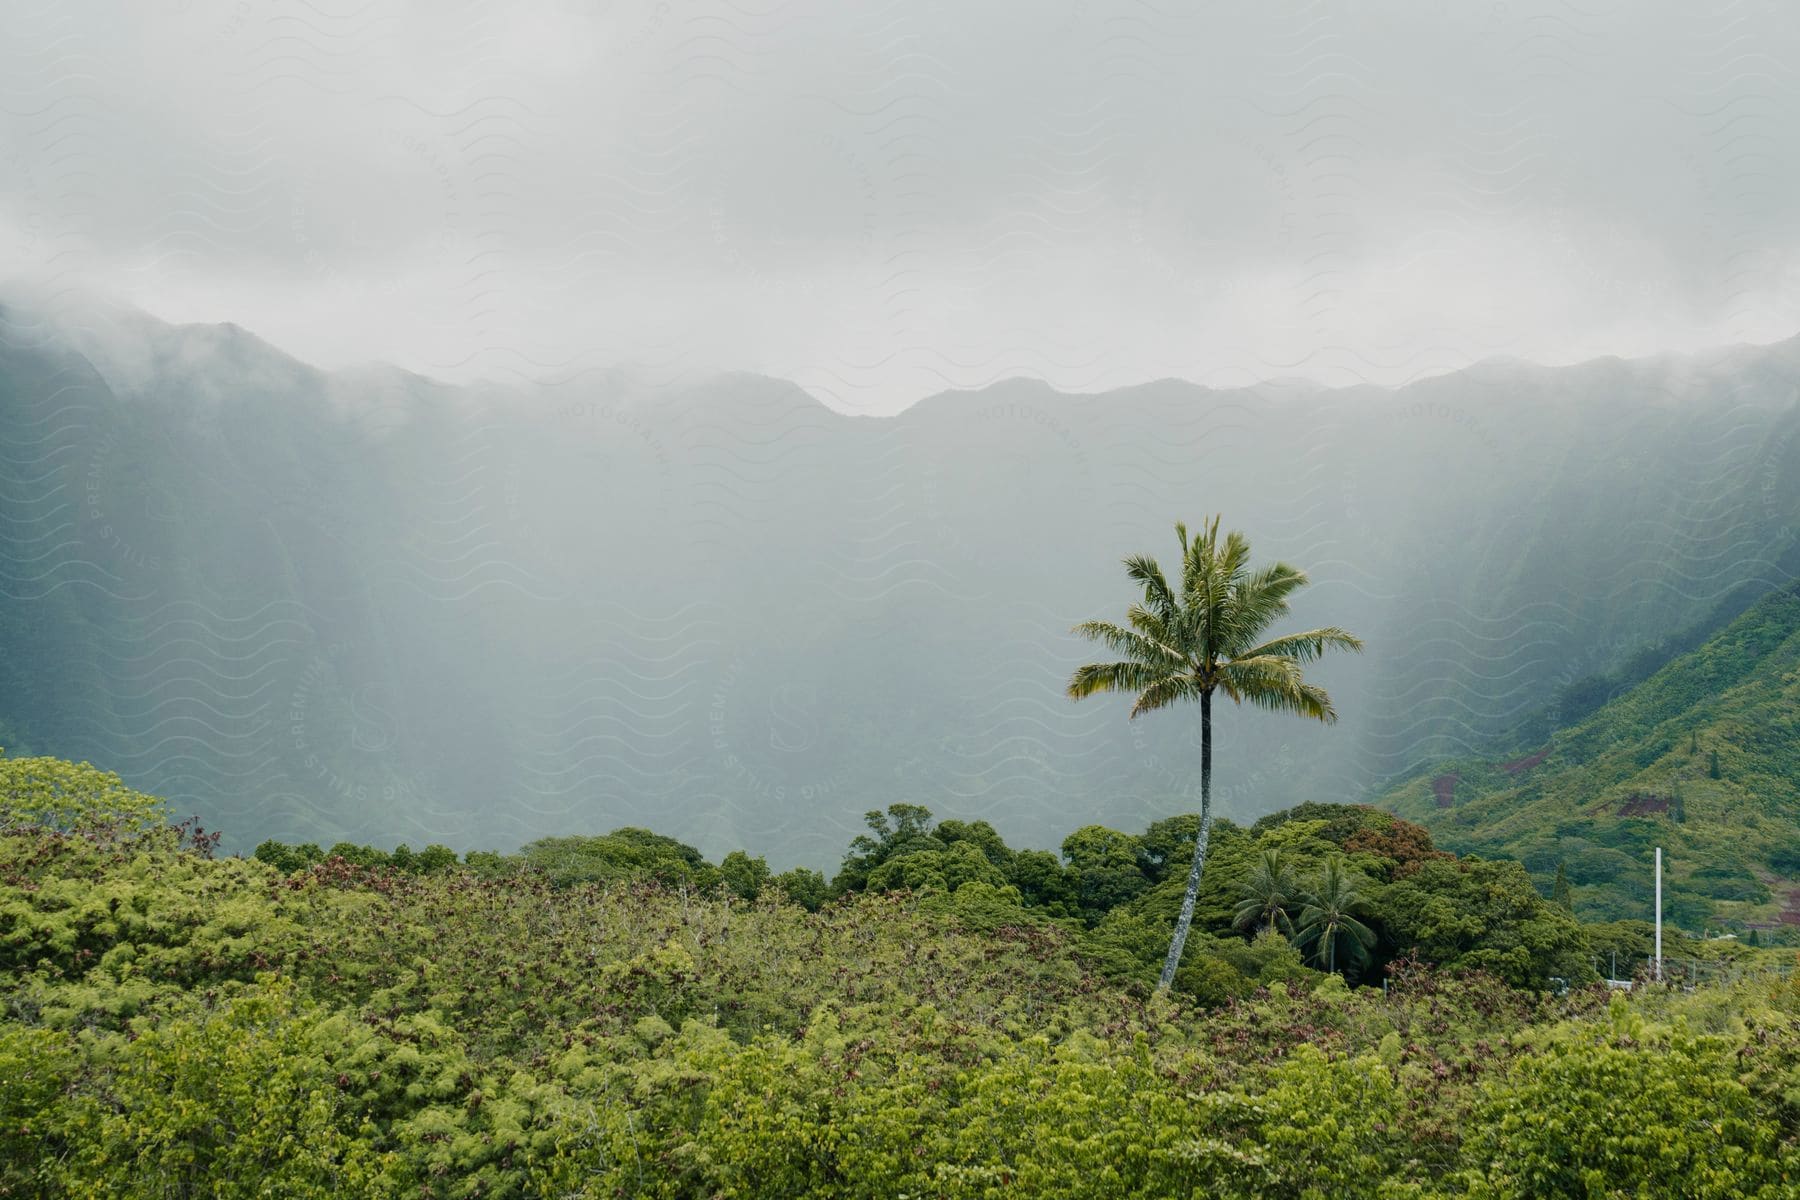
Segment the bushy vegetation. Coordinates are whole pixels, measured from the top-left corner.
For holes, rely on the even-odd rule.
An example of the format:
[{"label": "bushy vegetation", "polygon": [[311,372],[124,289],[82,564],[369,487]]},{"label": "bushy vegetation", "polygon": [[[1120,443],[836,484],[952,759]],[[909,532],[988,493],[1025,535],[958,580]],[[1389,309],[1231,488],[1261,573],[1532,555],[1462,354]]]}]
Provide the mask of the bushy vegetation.
[{"label": "bushy vegetation", "polygon": [[[266,842],[253,859],[216,858],[211,838],[132,816],[156,808],[102,771],[0,757],[0,798],[19,780],[66,768],[57,821],[9,809],[0,839],[0,1196],[1295,1196],[1790,1196],[1800,1165],[1800,993],[1777,972],[1747,973],[1730,988],[1646,989],[1627,997],[1580,985],[1591,933],[1534,892],[1517,866],[1446,856],[1419,827],[1369,809],[1309,805],[1241,829],[1221,822],[1192,941],[1173,992],[1153,990],[1194,822],[1162,821],[1137,836],[1092,826],[1070,835],[1060,855],[1010,848],[983,822],[940,821],[909,805],[873,815],[836,878],[774,877],[742,853],[714,866],[679,843],[637,830],[532,845],[517,855],[323,853]],[[1371,941],[1324,930],[1308,910],[1356,913]],[[1368,987],[1307,964],[1334,938],[1339,968]],[[1738,951],[1742,965],[1782,963],[1779,953]]]},{"label": "bushy vegetation", "polygon": [[1539,740],[1519,741],[1482,758],[1436,763],[1385,794],[1380,805],[1429,826],[1442,843],[1457,850],[1521,860],[1545,891],[1562,874],[1574,912],[1603,921],[1640,916],[1650,908],[1652,850],[1665,847],[1669,915],[1684,926],[1788,939],[1800,924],[1800,859],[1794,834],[1800,811],[1800,587],[1773,592],[1697,646],[1638,680],[1644,665],[1692,638],[1681,636],[1630,664],[1608,699],[1579,720]]}]

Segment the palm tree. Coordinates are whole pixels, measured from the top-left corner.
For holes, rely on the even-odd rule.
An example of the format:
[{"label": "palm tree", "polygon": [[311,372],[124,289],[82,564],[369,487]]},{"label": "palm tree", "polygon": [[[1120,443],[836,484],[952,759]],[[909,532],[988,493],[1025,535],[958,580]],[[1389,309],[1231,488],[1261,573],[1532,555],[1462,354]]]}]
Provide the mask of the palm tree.
[{"label": "palm tree", "polygon": [[1270,625],[1289,611],[1288,597],[1309,581],[1301,570],[1279,562],[1251,571],[1248,540],[1236,530],[1219,539],[1217,516],[1191,541],[1184,525],[1176,524],[1182,554],[1179,590],[1171,586],[1155,559],[1141,554],[1123,560],[1128,576],[1142,588],[1143,600],[1128,610],[1126,625],[1090,620],[1074,630],[1121,655],[1121,661],[1083,665],[1072,676],[1067,693],[1076,700],[1101,692],[1135,693],[1131,718],[1186,700],[1198,700],[1201,710],[1200,821],[1184,898],[1158,988],[1170,986],[1184,949],[1202,877],[1211,826],[1212,699],[1217,690],[1236,702],[1331,722],[1337,718],[1327,693],[1304,680],[1301,668],[1333,647],[1359,651],[1362,642],[1341,629],[1330,627],[1258,641]]},{"label": "palm tree", "polygon": [[1318,890],[1303,909],[1299,922],[1300,934],[1295,944],[1299,948],[1312,950],[1314,963],[1322,963],[1327,971],[1336,973],[1340,947],[1347,965],[1357,965],[1366,960],[1368,950],[1375,944],[1375,934],[1358,918],[1369,914],[1370,905],[1358,892],[1341,856],[1333,855],[1326,862]]},{"label": "palm tree", "polygon": [[1285,857],[1278,848],[1262,851],[1246,883],[1234,916],[1234,929],[1254,931],[1273,929],[1291,938],[1293,934],[1293,924],[1287,909],[1303,903],[1307,899]]}]

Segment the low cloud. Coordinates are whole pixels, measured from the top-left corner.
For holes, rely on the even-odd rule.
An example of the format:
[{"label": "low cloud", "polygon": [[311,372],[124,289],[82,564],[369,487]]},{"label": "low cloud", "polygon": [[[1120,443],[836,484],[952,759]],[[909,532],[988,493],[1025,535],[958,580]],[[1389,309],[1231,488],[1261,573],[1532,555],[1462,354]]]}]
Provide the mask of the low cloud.
[{"label": "low cloud", "polygon": [[104,290],[172,320],[234,321],[325,366],[380,359],[445,378],[551,379],[624,362],[652,377],[736,367],[789,377],[844,411],[890,412],[930,393],[1022,373],[1074,391],[1174,375],[1217,383],[1292,374],[1333,382],[1405,380],[1501,353],[1552,362],[1785,337],[1800,327],[1800,177],[1787,150],[1800,134],[1793,75],[1800,25],[1777,6],[1641,6],[1591,13],[1559,5],[1209,6],[1203,13],[1140,3],[788,4],[766,9],[707,3],[314,6],[197,0],[157,10],[95,0],[6,15],[0,143],[0,262],[7,274]]}]

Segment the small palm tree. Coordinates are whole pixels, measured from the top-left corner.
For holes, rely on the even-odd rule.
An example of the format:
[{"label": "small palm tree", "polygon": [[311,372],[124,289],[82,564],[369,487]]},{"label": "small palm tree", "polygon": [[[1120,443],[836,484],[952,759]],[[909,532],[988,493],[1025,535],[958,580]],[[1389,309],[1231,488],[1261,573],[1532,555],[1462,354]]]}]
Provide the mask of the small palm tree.
[{"label": "small palm tree", "polygon": [[1090,620],[1074,630],[1122,656],[1120,661],[1083,665],[1072,676],[1067,693],[1076,700],[1101,692],[1135,693],[1131,718],[1185,700],[1197,700],[1201,708],[1200,822],[1184,898],[1158,988],[1170,986],[1182,956],[1202,878],[1211,825],[1212,699],[1219,690],[1233,701],[1330,722],[1337,718],[1327,693],[1304,679],[1301,667],[1333,647],[1360,651],[1361,641],[1334,626],[1259,641],[1272,623],[1289,612],[1288,597],[1309,581],[1301,570],[1279,562],[1251,571],[1248,540],[1235,530],[1220,540],[1217,517],[1192,541],[1184,524],[1176,526],[1182,554],[1179,588],[1172,587],[1155,559],[1141,554],[1124,560],[1128,576],[1142,588],[1143,600],[1128,610],[1126,625]]},{"label": "small palm tree", "polygon": [[1333,855],[1326,861],[1319,887],[1302,910],[1296,947],[1304,951],[1310,950],[1314,962],[1335,974],[1341,955],[1346,967],[1360,966],[1376,942],[1375,934],[1358,918],[1369,915],[1371,905],[1356,891],[1354,878],[1346,868],[1341,856]]},{"label": "small palm tree", "polygon": [[1246,883],[1234,916],[1234,928],[1252,933],[1272,929],[1291,939],[1294,931],[1288,909],[1304,903],[1307,898],[1301,890],[1296,877],[1286,858],[1278,848],[1261,852]]}]

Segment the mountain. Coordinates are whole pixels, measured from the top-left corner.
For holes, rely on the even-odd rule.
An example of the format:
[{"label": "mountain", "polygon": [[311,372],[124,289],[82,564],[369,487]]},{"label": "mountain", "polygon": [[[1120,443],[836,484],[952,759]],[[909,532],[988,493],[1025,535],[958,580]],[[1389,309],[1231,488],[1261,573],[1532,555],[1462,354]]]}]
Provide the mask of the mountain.
[{"label": "mountain", "polygon": [[172,326],[140,313],[18,300],[0,303],[0,733],[9,749],[91,759],[194,812],[233,840],[416,842],[428,837],[504,849],[536,836],[647,824],[717,854],[743,845],[781,865],[830,866],[867,811],[900,800],[995,824],[1014,844],[1051,845],[1091,821],[1132,828],[1195,807],[1197,717],[1172,712],[1127,722],[1123,702],[1070,703],[1061,686],[1093,649],[1067,632],[1077,620],[1119,614],[1132,597],[1119,558],[1173,550],[1172,522],[1222,512],[1264,558],[1285,557],[1313,574],[1294,621],[1340,624],[1366,637],[1369,652],[1320,666],[1344,719],[1330,729],[1251,712],[1220,713],[1215,782],[1222,813],[1244,819],[1306,800],[1356,800],[1416,762],[1472,753],[1573,680],[1612,669],[1741,588],[1762,591],[1794,579],[1800,514],[1800,341],[1686,357],[1548,368],[1500,361],[1395,389],[1282,383],[1224,390],[1167,380],[1099,395],[1065,395],[1025,380],[932,397],[892,419],[845,417],[783,381],[742,374],[651,383],[620,370],[534,387],[452,386],[390,368],[322,372],[233,326]]},{"label": "mountain", "polygon": [[1440,761],[1388,792],[1381,804],[1429,827],[1440,844],[1462,851],[1521,859],[1548,887],[1560,864],[1579,914],[1604,918],[1646,918],[1651,909],[1654,847],[1665,850],[1665,915],[1685,928],[1800,926],[1800,589],[1790,584],[1767,596],[1701,644],[1540,743],[1515,743],[1509,752]]}]

